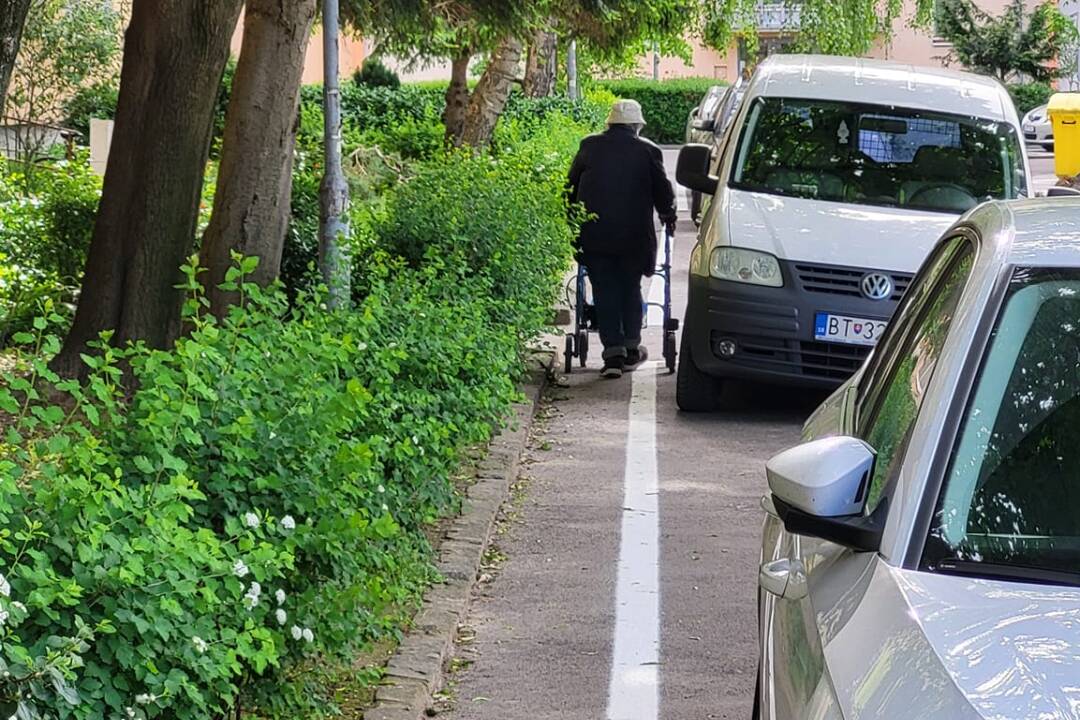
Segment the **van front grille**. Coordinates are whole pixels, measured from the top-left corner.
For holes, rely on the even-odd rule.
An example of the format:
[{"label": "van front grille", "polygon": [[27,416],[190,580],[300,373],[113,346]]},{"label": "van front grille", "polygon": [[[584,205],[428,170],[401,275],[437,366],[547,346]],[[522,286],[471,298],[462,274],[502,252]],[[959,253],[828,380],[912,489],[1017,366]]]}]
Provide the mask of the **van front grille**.
[{"label": "van front grille", "polygon": [[802,289],[808,292],[855,297],[863,297],[860,286],[863,277],[870,272],[884,272],[893,280],[894,290],[890,300],[897,301],[903,296],[912,279],[912,274],[880,271],[857,268],[811,264],[795,264],[795,271]]}]

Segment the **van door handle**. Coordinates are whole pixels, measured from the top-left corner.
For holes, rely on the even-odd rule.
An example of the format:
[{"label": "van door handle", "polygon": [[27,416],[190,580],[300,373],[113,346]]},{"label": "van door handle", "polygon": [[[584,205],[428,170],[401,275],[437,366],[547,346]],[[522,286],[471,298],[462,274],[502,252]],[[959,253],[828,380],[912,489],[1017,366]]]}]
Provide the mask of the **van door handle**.
[{"label": "van door handle", "polygon": [[762,564],[759,571],[759,584],[762,589],[777,597],[789,600],[798,600],[806,597],[808,592],[807,580],[803,563],[799,560],[784,558]]}]

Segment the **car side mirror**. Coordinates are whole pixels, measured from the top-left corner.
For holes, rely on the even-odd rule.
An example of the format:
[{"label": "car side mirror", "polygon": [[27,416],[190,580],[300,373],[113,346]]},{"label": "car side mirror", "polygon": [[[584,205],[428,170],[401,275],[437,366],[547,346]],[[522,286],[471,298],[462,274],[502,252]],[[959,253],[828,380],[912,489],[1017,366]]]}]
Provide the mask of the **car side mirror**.
[{"label": "car side mirror", "polygon": [[864,515],[866,497],[875,460],[875,452],[864,442],[854,437],[832,437],[806,443],[782,452],[767,463],[767,477],[774,505],[787,530],[791,533],[821,538],[861,552],[875,551],[879,548],[884,521],[885,503],[881,503],[870,516]]},{"label": "car side mirror", "polygon": [[1080,196],[1080,189],[1072,187],[1060,186],[1053,186],[1047,189],[1046,197],[1073,197]]},{"label": "car side mirror", "polygon": [[679,184],[692,190],[711,196],[715,193],[719,183],[717,178],[709,175],[709,169],[711,162],[711,149],[708,145],[691,143],[683,146],[679,153],[676,172],[676,179]]},{"label": "car side mirror", "polygon": [[710,118],[698,118],[692,123],[695,130],[711,132],[715,127],[715,121]]}]

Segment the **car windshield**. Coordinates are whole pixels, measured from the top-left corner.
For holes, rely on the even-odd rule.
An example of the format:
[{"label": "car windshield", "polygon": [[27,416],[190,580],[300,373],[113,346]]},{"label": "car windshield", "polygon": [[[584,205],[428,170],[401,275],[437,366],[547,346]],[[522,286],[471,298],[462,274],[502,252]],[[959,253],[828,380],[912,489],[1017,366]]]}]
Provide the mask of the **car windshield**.
[{"label": "car windshield", "polygon": [[1080,570],[1080,271],[1018,270],[981,363],[933,519],[923,563],[929,569],[947,570],[958,567],[990,576],[1013,576],[1031,581],[1059,576],[1062,570]]},{"label": "car windshield", "polygon": [[751,109],[742,134],[731,183],[736,188],[759,192],[848,203],[889,206],[954,213],[962,212],[987,199],[1005,199],[1023,196],[1026,191],[1020,144],[1012,125],[977,118],[900,108],[802,99],[759,98]]}]

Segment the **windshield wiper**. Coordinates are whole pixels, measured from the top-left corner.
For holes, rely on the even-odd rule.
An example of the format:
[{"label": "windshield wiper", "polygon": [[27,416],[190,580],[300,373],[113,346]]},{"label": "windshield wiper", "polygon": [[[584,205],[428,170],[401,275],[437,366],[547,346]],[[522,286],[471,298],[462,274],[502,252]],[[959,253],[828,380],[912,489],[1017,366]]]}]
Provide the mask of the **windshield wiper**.
[{"label": "windshield wiper", "polygon": [[943,573],[1003,580],[1016,580],[1040,584],[1080,586],[1080,572],[1076,572],[1014,563],[977,561],[952,558],[947,558],[939,561],[932,569]]}]

